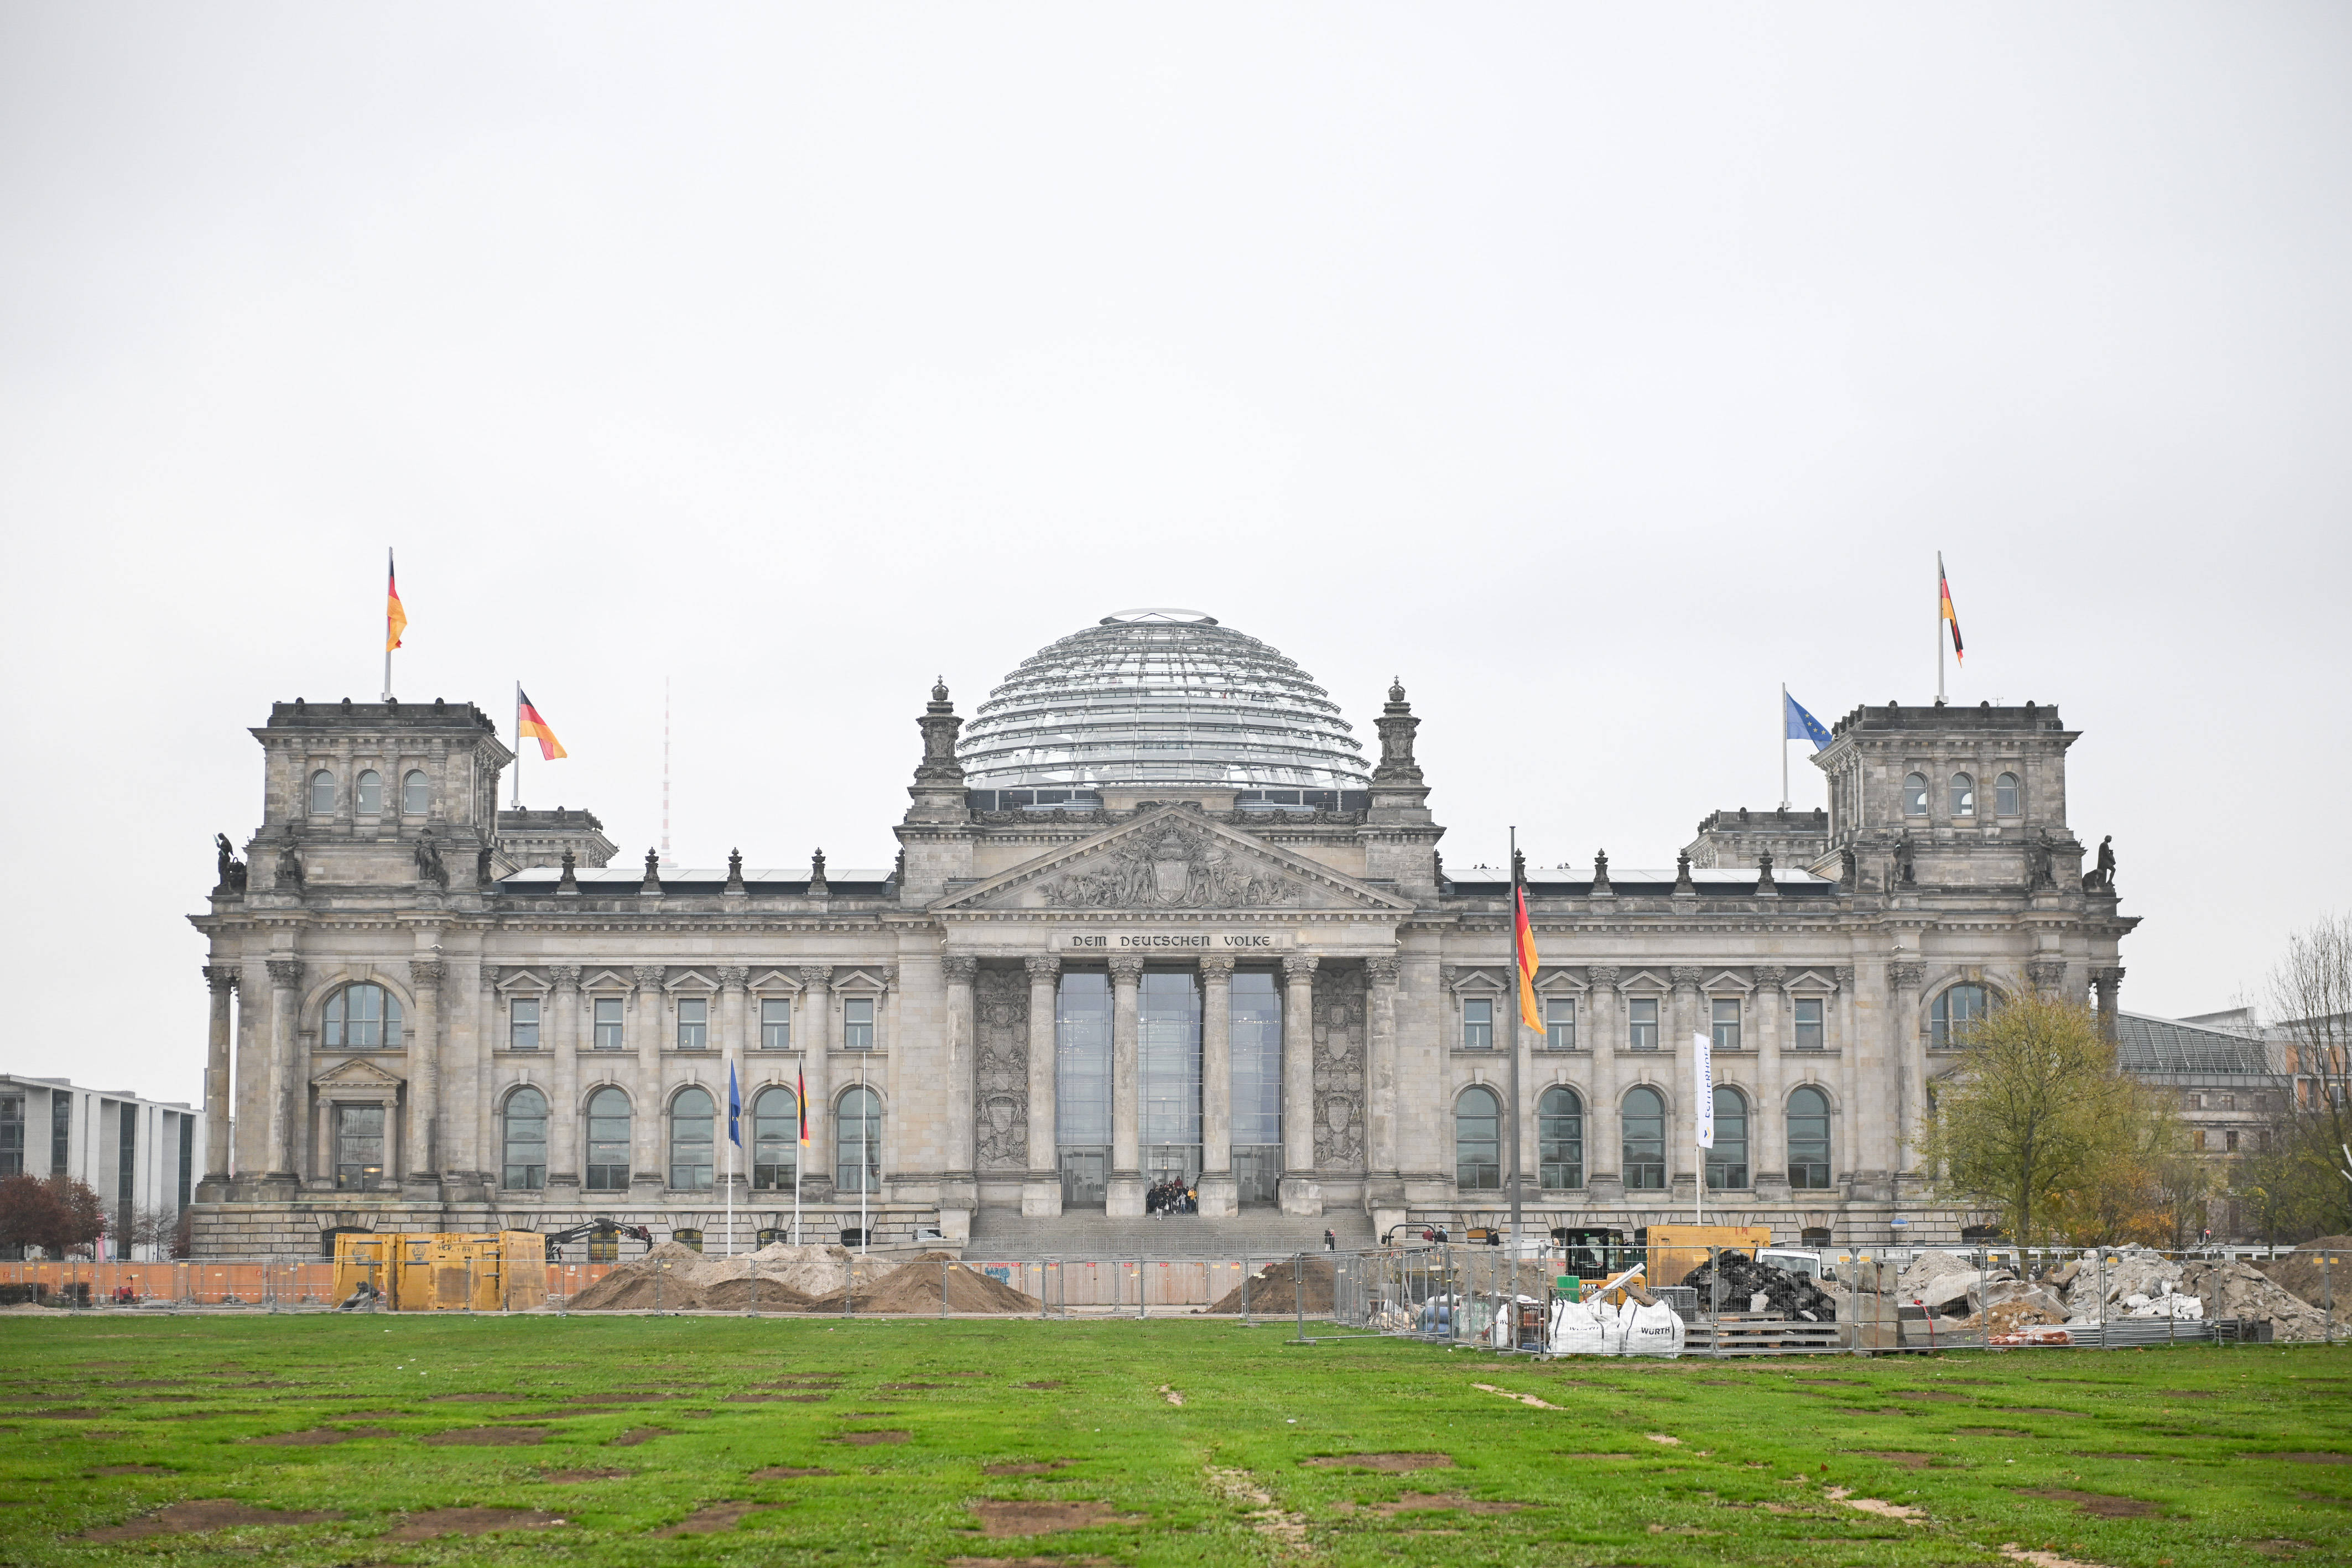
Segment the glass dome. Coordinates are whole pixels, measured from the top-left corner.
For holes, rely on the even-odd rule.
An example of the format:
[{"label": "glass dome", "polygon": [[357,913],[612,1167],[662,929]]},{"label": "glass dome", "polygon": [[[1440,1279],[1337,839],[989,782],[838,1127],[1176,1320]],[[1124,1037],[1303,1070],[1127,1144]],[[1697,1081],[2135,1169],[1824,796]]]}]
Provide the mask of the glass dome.
[{"label": "glass dome", "polygon": [[959,754],[971,788],[1160,786],[1244,789],[1361,790],[1369,787],[1359,743],[1326,692],[1279,651],[1196,612],[1166,608],[1121,611],[1031,655],[992,693],[962,736]]}]

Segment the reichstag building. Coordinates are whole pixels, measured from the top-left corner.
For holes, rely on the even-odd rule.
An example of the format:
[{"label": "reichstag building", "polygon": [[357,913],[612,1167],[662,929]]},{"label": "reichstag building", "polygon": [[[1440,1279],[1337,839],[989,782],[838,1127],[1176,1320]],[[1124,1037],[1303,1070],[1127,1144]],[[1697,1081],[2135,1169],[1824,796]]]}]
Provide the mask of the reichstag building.
[{"label": "reichstag building", "polygon": [[[589,811],[499,810],[499,776],[514,758],[488,713],[470,704],[277,703],[261,727],[262,821],[241,850],[224,837],[205,932],[212,1000],[197,1245],[206,1254],[311,1254],[337,1229],[562,1229],[602,1216],[718,1249],[729,1206],[725,1106],[730,1061],[743,1086],[742,1152],[731,1183],[736,1246],[790,1229],[797,1201],[804,1239],[945,1240],[1051,1250],[1055,1234],[1139,1213],[1171,1181],[1197,1193],[1199,1228],[1290,1224],[1360,1243],[1400,1224],[1482,1225],[1506,1212],[1509,1052],[1518,1052],[1525,1205],[1530,1226],[1640,1226],[1689,1217],[1703,1181],[1708,1218],[1841,1244],[1951,1239],[1969,1217],[1934,1207],[1918,1173],[1921,1109],[1966,1020],[2028,988],[2117,1006],[2119,940],[2133,927],[2067,822],[2065,728],[2055,706],[1860,706],[1834,726],[1825,812],[1712,810],[1672,866],[1612,866],[1605,853],[1529,870],[1543,1030],[1516,1027],[1505,873],[1447,870],[1403,688],[1374,716],[1375,756],[1307,671],[1266,643],[1192,611],[1111,614],[1025,659],[965,721],[941,685],[924,708],[894,867],[686,867],[622,857]],[[1696,1148],[1691,1041],[1713,1036],[1715,1147]]]}]

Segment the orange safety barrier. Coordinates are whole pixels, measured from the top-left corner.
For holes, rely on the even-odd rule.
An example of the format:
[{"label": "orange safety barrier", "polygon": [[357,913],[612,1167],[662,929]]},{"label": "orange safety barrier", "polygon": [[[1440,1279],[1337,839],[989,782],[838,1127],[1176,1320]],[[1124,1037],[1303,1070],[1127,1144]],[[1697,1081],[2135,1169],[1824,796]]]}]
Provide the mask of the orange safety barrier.
[{"label": "orange safety barrier", "polygon": [[[0,1287],[33,1287],[37,1299],[47,1304],[93,1307],[165,1304],[206,1307],[331,1308],[349,1297],[350,1289],[338,1291],[337,1263],[322,1260],[184,1260],[151,1262],[68,1260],[0,1261]],[[509,1299],[513,1308],[561,1302],[607,1275],[612,1265],[543,1263],[527,1257],[527,1245],[493,1237],[481,1254],[500,1253],[496,1262],[477,1266],[475,1310],[498,1310],[498,1280],[505,1270],[538,1269],[543,1282],[541,1292],[531,1292],[529,1279],[518,1278]],[[449,1305],[464,1308],[462,1287]]]}]

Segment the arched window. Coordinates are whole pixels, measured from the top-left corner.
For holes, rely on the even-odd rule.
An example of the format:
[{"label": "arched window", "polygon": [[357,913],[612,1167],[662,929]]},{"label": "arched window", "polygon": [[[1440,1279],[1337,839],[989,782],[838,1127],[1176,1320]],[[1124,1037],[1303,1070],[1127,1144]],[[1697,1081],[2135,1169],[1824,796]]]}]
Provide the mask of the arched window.
[{"label": "arched window", "polygon": [[1787,1103],[1788,1177],[1790,1187],[1796,1190],[1827,1190],[1831,1184],[1830,1108],[1826,1095],[1819,1089],[1803,1085],[1790,1094]]},{"label": "arched window", "polygon": [[1583,1179],[1583,1134],[1581,1102],[1574,1090],[1565,1086],[1554,1086],[1544,1092],[1538,1102],[1538,1145],[1540,1186],[1547,1190],[1580,1188]]},{"label": "arched window", "polygon": [[792,1090],[777,1086],[760,1091],[752,1103],[752,1187],[757,1190],[789,1190],[794,1186],[799,1142],[798,1103]]},{"label": "arched window", "polygon": [[344,987],[328,998],[323,1018],[322,1048],[331,1050],[369,1049],[398,1049],[402,1043],[402,1010],[396,997],[381,986],[363,982]]},{"label": "arched window", "polygon": [[1996,782],[1996,811],[1998,816],[2013,817],[2021,814],[2020,778],[2014,772],[2004,772],[1998,776]]},{"label": "arched window", "polygon": [[1950,814],[1955,818],[1974,816],[1976,812],[1976,784],[1973,776],[1964,771],[1953,775],[1949,782],[1949,800]]},{"label": "arched window", "polygon": [[401,809],[404,815],[421,816],[427,813],[429,803],[429,788],[426,775],[421,770],[411,769],[403,778],[401,799]]},{"label": "arched window", "polygon": [[698,1191],[711,1189],[714,1181],[715,1104],[710,1094],[700,1087],[688,1086],[676,1096],[670,1107],[670,1157],[669,1186],[673,1190]]},{"label": "arched window", "polygon": [[1903,787],[1903,811],[1907,816],[1926,816],[1927,810],[1927,780],[1924,775],[1916,772],[1906,776]]},{"label": "arched window", "polygon": [[356,782],[355,810],[359,815],[381,815],[383,805],[383,782],[381,775],[372,768],[360,773]]},{"label": "arched window", "polygon": [[704,1235],[698,1228],[673,1228],[671,1239],[674,1242],[698,1252],[703,1251]]},{"label": "arched window", "polygon": [[1939,1050],[1965,1046],[1970,1030],[1990,1013],[1992,998],[1987,988],[1978,984],[1965,983],[1952,986],[1936,997],[1931,1005],[1930,1020],[1933,1047]]},{"label": "arched window", "polygon": [[320,769],[310,777],[309,797],[309,813],[315,816],[331,816],[335,810],[336,786],[333,773]]},{"label": "arched window", "polygon": [[1455,1125],[1457,1186],[1462,1191],[1500,1189],[1500,1104],[1497,1096],[1489,1089],[1475,1085],[1465,1092],[1456,1103]]},{"label": "arched window", "polygon": [[626,1094],[618,1088],[609,1086],[598,1089],[588,1101],[585,1190],[625,1192],[630,1185],[631,1105]]},{"label": "arched window", "polygon": [[546,1098],[538,1089],[526,1085],[514,1090],[505,1101],[503,1118],[503,1176],[501,1185],[508,1189],[541,1189],[546,1186],[547,1124],[548,1112]]},{"label": "arched window", "polygon": [[1706,1153],[1706,1181],[1710,1190],[1744,1189],[1749,1186],[1748,1157],[1748,1105],[1742,1093],[1727,1086],[1717,1086],[1713,1092],[1714,1145]]},{"label": "arched window", "polygon": [[881,1104],[877,1093],[861,1086],[851,1090],[840,1099],[837,1111],[836,1186],[837,1193],[879,1192],[879,1144],[881,1126]]},{"label": "arched window", "polygon": [[1654,1089],[1639,1085],[1626,1095],[1622,1108],[1623,1182],[1627,1191],[1658,1191],[1665,1188],[1665,1108],[1662,1096]]}]

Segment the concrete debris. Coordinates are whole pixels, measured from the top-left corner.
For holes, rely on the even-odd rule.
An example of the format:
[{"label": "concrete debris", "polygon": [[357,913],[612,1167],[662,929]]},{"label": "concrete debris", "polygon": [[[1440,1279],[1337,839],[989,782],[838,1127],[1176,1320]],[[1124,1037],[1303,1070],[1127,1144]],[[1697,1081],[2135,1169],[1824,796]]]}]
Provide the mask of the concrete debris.
[{"label": "concrete debris", "polygon": [[2317,1238],[2298,1247],[2294,1252],[2258,1268],[2275,1282],[2308,1304],[2320,1308],[2332,1301],[2334,1314],[2339,1322],[2352,1319],[2352,1236],[2338,1235]]},{"label": "concrete debris", "polygon": [[1933,1315],[1961,1315],[1969,1310],[1969,1293],[1979,1283],[1979,1272],[1976,1263],[1942,1250],[1928,1249],[1911,1261],[1897,1278],[1896,1298],[1903,1303],[1919,1302]]},{"label": "concrete debris", "polygon": [[2326,1338],[2326,1315],[2246,1262],[2233,1260],[2224,1263],[2192,1262],[2183,1268],[2179,1290],[2201,1298],[2203,1316],[2210,1319],[2237,1318],[2270,1322],[2274,1341],[2308,1341]]},{"label": "concrete debris", "polygon": [[1793,1320],[1823,1322],[1836,1320],[1835,1301],[1809,1276],[1763,1264],[1735,1251],[1722,1254],[1718,1264],[1703,1264],[1685,1276],[1679,1284],[1697,1291],[1702,1309],[1713,1300],[1711,1292],[1719,1275],[1723,1287],[1722,1299],[1727,1309],[1757,1312],[1779,1312]]}]

